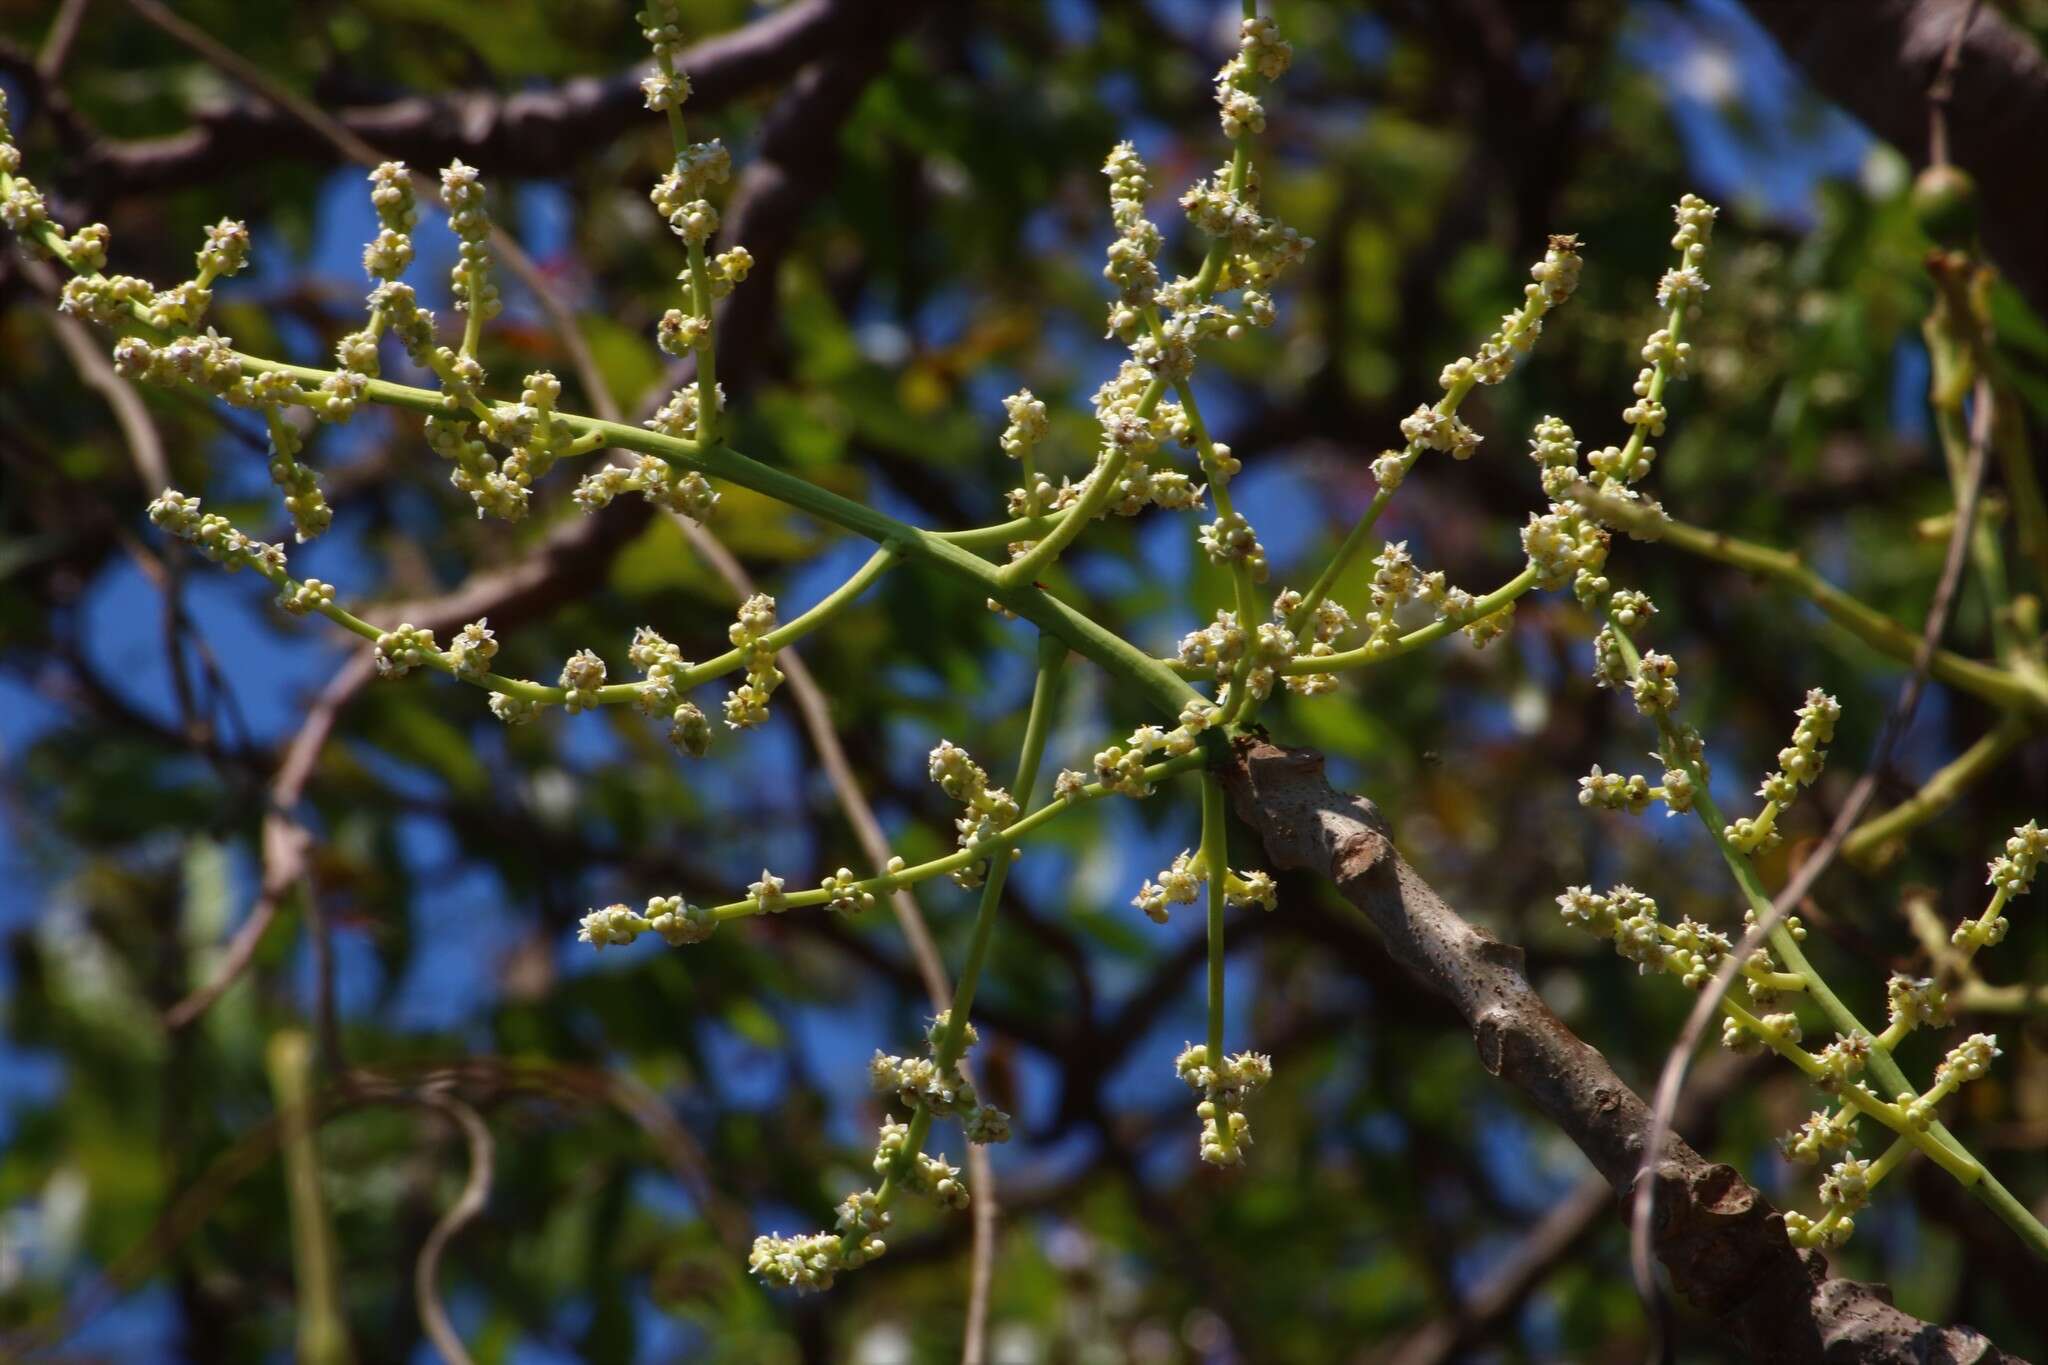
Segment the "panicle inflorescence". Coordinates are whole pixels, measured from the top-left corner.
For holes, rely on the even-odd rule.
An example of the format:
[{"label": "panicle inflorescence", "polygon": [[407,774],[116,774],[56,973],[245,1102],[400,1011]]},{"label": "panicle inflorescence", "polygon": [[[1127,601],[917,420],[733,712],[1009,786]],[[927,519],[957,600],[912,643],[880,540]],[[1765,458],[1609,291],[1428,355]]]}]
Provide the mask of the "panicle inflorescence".
[{"label": "panicle inflorescence", "polygon": [[1246,1098],[1272,1080],[1271,1057],[1250,1051],[1223,1057],[1220,1065],[1211,1065],[1208,1045],[1190,1043],[1176,1059],[1176,1073],[1200,1097],[1196,1112],[1202,1123],[1199,1151],[1202,1160],[1216,1166],[1242,1165],[1245,1149],[1251,1145],[1250,1124],[1244,1109]]},{"label": "panicle inflorescence", "polygon": [[750,728],[764,723],[768,719],[770,698],[785,677],[776,666],[774,645],[768,641],[776,626],[775,599],[758,592],[743,603],[729,632],[731,643],[740,651],[746,680],[729,692],[724,703],[725,724],[732,729]]},{"label": "panicle inflorescence", "polygon": [[[944,739],[929,753],[928,766],[930,777],[948,797],[966,808],[956,820],[958,848],[971,853],[999,835],[1022,816],[1017,802],[1006,789],[990,783],[984,769],[961,748]],[[978,856],[951,874],[958,885],[971,889],[981,885],[987,873],[986,861]],[[1014,848],[997,856],[1016,857]]]}]

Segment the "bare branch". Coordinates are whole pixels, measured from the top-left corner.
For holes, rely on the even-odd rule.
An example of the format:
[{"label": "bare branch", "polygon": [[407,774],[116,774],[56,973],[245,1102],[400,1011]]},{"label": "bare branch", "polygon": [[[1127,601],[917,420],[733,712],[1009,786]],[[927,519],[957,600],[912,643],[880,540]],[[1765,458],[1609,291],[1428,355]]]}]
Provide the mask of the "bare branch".
[{"label": "bare branch", "polygon": [[[488,173],[521,173],[537,165],[568,163],[640,126],[646,117],[638,68],[603,78],[581,78],[552,88],[502,95],[492,92],[403,97],[385,104],[342,109],[335,118],[349,133],[395,157],[420,165],[438,166],[458,157]],[[336,147],[303,138],[294,115],[268,102],[243,102],[203,113],[195,127],[165,137],[134,140],[95,139],[81,160],[78,174],[92,193],[149,194],[275,160],[331,164],[340,158]],[[691,75],[693,109],[717,108],[751,89],[777,82],[862,32],[872,23],[876,6],[849,0],[798,0],[741,29],[704,40],[685,52],[679,62]]]}]

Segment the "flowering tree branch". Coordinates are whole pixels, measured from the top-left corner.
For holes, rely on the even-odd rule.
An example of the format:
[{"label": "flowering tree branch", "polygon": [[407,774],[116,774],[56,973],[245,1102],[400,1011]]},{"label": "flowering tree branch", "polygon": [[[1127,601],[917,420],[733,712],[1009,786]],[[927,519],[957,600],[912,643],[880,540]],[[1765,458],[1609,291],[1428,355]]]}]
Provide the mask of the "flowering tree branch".
[{"label": "flowering tree branch", "polygon": [[[1456,913],[1396,851],[1384,819],[1371,801],[1332,789],[1314,753],[1250,738],[1236,743],[1228,784],[1238,816],[1258,835],[1275,866],[1325,876],[1379,931],[1390,954],[1424,985],[1450,1002],[1467,1021],[1485,1070],[1517,1090],[1576,1144],[1621,1198],[1634,1187],[1650,1110],[1598,1051],[1577,1037],[1546,1005],[1522,972],[1520,949],[1500,942]],[[2015,1361],[1969,1328],[1933,1326],[1898,1311],[1876,1287],[1828,1277],[1821,1258],[1792,1248],[1777,1210],[1729,1166],[1711,1163],[1673,1133],[1658,1165],[1656,1249],[1679,1291],[1757,1361],[1790,1364],[1850,1359],[1882,1365],[1923,1365],[1951,1361]]]}]

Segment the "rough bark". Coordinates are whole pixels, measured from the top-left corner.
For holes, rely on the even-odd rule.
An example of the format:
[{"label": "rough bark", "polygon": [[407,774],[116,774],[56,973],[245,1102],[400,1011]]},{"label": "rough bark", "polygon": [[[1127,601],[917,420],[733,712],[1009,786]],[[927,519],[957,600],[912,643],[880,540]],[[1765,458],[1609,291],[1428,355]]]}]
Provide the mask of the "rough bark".
[{"label": "rough bark", "polygon": [[[2039,313],[2048,314],[2048,212],[2048,179],[2020,171],[2020,157],[2048,140],[2048,56],[1991,3],[1980,7],[1964,41],[1947,118],[1951,159],[1975,178],[1981,199],[1983,241],[1992,259]],[[1920,166],[1927,162],[1929,136],[1928,89],[1970,0],[1748,0],[1748,9],[1819,90]]]},{"label": "rough bark", "polygon": [[[1571,1138],[1620,1197],[1627,1194],[1639,1169],[1649,1109],[1599,1052],[1579,1038],[1547,1007],[1522,973],[1522,953],[1461,918],[1397,853],[1378,809],[1368,800],[1331,789],[1319,755],[1249,739],[1238,742],[1229,782],[1237,814],[1259,835],[1274,865],[1324,876],[1377,927],[1391,955],[1422,983],[1454,1005],[1469,1025],[1485,1070],[1513,1087]],[[1709,1161],[1673,1134],[1660,1158],[1655,1247],[1676,1289],[1754,1359],[1772,1365],[1857,1361],[1881,1365],[1984,1365],[2018,1361],[1969,1327],[1928,1324],[1893,1307],[1886,1288],[1829,1277],[1823,1258],[1793,1249],[1770,1202],[1729,1166]]]}]

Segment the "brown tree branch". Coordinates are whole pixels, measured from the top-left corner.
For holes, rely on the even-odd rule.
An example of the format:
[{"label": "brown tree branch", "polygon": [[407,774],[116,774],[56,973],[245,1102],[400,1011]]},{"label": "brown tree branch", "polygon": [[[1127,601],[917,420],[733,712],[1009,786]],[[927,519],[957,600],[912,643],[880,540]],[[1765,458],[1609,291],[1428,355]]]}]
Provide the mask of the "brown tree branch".
[{"label": "brown tree branch", "polygon": [[[1517,1090],[1576,1144],[1619,1196],[1627,1196],[1637,1175],[1650,1114],[1642,1099],[1547,1007],[1522,972],[1520,951],[1465,921],[1395,852],[1384,820],[1372,802],[1331,789],[1317,755],[1246,738],[1237,745],[1228,784],[1239,816],[1259,835],[1274,866],[1325,875],[1379,929],[1393,958],[1458,1009],[1472,1031],[1484,1068]],[[1880,1365],[1935,1365],[1939,1362],[2003,1363],[2017,1361],[1970,1328],[1931,1325],[1894,1308],[1882,1288],[1829,1277],[1823,1258],[1794,1250],[1772,1205],[1729,1166],[1710,1162],[1674,1134],[1667,1138],[1657,1169],[1659,1192],[1653,1242],[1677,1289],[1756,1361],[1776,1365],[1852,1360]]]},{"label": "brown tree branch", "polygon": [[[1982,236],[1988,252],[2036,311],[2048,316],[2048,254],[2039,249],[2048,236],[2048,179],[2018,172],[2012,153],[2048,139],[2048,56],[1995,7],[1987,6],[1969,27],[1957,60],[1965,78],[1956,82],[1944,110],[1948,157],[1975,178],[1982,205]],[[1823,95],[1838,103],[1920,166],[1930,161],[1930,126],[1925,93],[1936,78],[1971,0],[1748,0],[1748,10]]]},{"label": "brown tree branch", "polygon": [[[489,173],[523,173],[537,165],[566,165],[639,126],[650,126],[639,81],[644,71],[636,68],[603,78],[578,78],[555,88],[504,95],[493,92],[401,97],[385,104],[347,108],[335,114],[340,127],[385,153],[416,165],[437,166],[457,157]],[[250,100],[203,112],[193,127],[164,137],[128,140],[96,138],[75,167],[87,193],[151,194],[274,160],[333,165],[343,157],[331,144],[305,138],[294,114],[265,101]],[[693,112],[722,105],[751,89],[776,83],[867,29],[873,7],[855,0],[798,0],[743,28],[706,39],[684,52],[677,64],[691,75]]]}]

